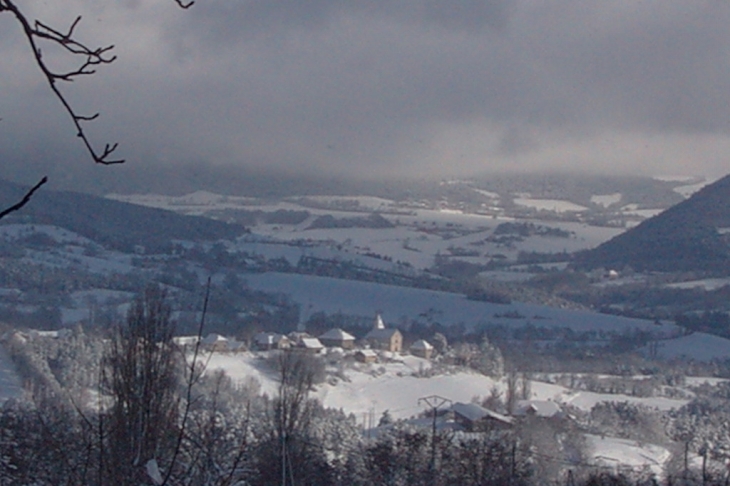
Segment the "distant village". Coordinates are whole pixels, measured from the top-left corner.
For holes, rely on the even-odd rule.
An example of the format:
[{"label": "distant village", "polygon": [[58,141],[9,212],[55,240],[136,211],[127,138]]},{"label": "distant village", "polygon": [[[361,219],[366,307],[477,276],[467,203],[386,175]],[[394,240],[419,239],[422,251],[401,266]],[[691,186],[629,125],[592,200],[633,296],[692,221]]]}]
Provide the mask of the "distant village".
[{"label": "distant village", "polygon": [[[436,356],[436,347],[424,339],[415,340],[404,352],[403,334],[397,329],[386,325],[381,315],[377,313],[372,329],[360,339],[339,328],[332,328],[316,337],[302,331],[296,331],[285,335],[272,332],[261,332],[253,336],[250,343],[230,339],[213,332],[201,340],[201,347],[209,352],[232,353],[249,351],[264,352],[278,350],[303,353],[314,356],[328,354],[338,355],[340,359],[352,359],[357,362],[368,364],[386,360],[392,360],[405,353],[428,360]],[[542,400],[531,400],[523,395],[523,399],[507,398],[508,404],[486,404],[453,402],[447,398],[437,396],[438,403],[450,405],[445,408],[438,407],[431,412],[438,417],[439,429],[451,429],[472,432],[507,430],[515,424],[515,419],[521,417],[532,417],[548,420],[556,425],[570,418],[557,402]],[[193,347],[198,337],[177,337],[175,342],[184,347]],[[450,357],[447,364],[464,364],[461,359]],[[406,421],[417,426],[422,418]],[[374,420],[370,419],[370,427],[375,426]],[[500,409],[506,413],[499,413],[493,409]],[[387,420],[378,425],[388,425]]]},{"label": "distant village", "polygon": [[[200,341],[204,350],[219,352],[228,352],[284,350],[319,355],[329,349],[341,350],[353,356],[355,360],[365,363],[373,363],[378,361],[379,357],[378,351],[393,353],[403,353],[403,335],[397,328],[388,328],[379,313],[375,319],[373,327],[361,340],[340,328],[333,328],[316,337],[302,331],[292,332],[286,335],[272,332],[261,332],[255,335],[249,343],[233,340],[213,332]],[[435,347],[425,340],[420,339],[409,345],[408,352],[412,355],[426,359],[431,359]],[[179,346],[194,346],[198,337],[179,337],[175,339]]]}]

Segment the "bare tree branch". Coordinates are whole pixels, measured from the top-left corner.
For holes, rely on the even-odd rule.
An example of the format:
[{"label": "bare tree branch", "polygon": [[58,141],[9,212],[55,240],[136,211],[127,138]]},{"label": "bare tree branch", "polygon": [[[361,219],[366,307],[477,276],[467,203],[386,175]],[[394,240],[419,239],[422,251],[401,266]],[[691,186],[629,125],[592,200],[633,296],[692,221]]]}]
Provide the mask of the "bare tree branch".
[{"label": "bare tree branch", "polygon": [[[31,23],[26,16],[15,4],[12,0],[0,0],[0,12],[7,11],[13,14],[16,19],[21,25],[33,52],[36,63],[45,76],[50,88],[61,103],[71,118],[77,130],[77,136],[81,139],[92,158],[97,163],[107,165],[123,163],[124,159],[115,159],[110,156],[118,148],[118,143],[106,144],[100,152],[93,147],[81,123],[93,120],[98,117],[98,113],[91,115],[82,115],[76,112],[57,85],[57,81],[72,81],[81,76],[94,74],[96,66],[113,63],[117,57],[109,54],[114,45],[92,48],[74,38],[74,32],[81,19],[79,15],[71,24],[66,32],[62,32],[38,20]],[[38,41],[46,41],[61,47],[71,54],[84,59],[77,68],[66,71],[54,71],[46,64]]]},{"label": "bare tree branch", "polygon": [[43,185],[49,180],[44,176],[38,183],[29,190],[19,202],[1,211],[0,212],[0,219],[4,218],[4,217],[13,212],[17,211],[27,204],[30,200],[34,193]]},{"label": "bare tree branch", "polygon": [[190,8],[195,2],[192,0],[187,3],[182,2],[182,0],[174,0],[181,8],[186,9]]},{"label": "bare tree branch", "polygon": [[[45,76],[53,93],[63,106],[71,118],[76,128],[77,135],[82,141],[95,163],[107,165],[124,163],[124,159],[112,159],[111,156],[118,147],[118,143],[106,143],[103,150],[97,151],[92,145],[81,123],[95,120],[100,114],[82,115],[75,111],[56,84],[57,80],[71,82],[77,77],[94,74],[96,66],[110,64],[116,60],[116,56],[110,55],[113,45],[102,47],[91,48],[74,38],[74,32],[83,17],[78,16],[71,24],[66,32],[62,32],[38,20],[31,23],[26,16],[15,4],[12,0],[0,0],[0,12],[11,12],[21,25],[33,52],[36,63]],[[72,55],[81,56],[85,60],[75,69],[63,72],[52,71],[44,60],[38,42],[40,40],[51,42],[61,47]],[[27,204],[37,189],[47,182],[47,177],[43,177],[40,182],[30,189],[20,201],[14,205],[0,211],[0,219],[15,211],[20,209]],[[177,5],[184,9],[188,9],[194,4],[194,0],[185,3],[181,0],[174,0]]]}]

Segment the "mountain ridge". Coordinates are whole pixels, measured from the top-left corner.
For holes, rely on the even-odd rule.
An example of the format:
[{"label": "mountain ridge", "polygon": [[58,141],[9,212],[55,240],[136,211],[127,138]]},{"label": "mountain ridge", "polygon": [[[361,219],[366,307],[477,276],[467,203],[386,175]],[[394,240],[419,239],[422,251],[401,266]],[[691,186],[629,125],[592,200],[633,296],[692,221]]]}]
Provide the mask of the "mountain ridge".
[{"label": "mountain ridge", "polygon": [[[21,210],[10,214],[0,224],[22,223],[48,224],[67,229],[111,248],[129,251],[142,244],[148,251],[156,251],[169,246],[175,240],[203,241],[234,237],[248,231],[242,226],[202,217],[181,215],[167,210],[147,207],[77,192],[48,190],[44,188],[35,194]],[[0,207],[8,207],[22,198],[28,189],[20,185],[0,179]]]},{"label": "mountain ridge", "polygon": [[677,204],[593,249],[576,254],[574,265],[579,268],[602,268],[621,269],[628,266],[637,271],[699,271],[720,274],[730,274],[730,238],[723,232],[730,227],[730,174],[703,188],[686,200]]}]

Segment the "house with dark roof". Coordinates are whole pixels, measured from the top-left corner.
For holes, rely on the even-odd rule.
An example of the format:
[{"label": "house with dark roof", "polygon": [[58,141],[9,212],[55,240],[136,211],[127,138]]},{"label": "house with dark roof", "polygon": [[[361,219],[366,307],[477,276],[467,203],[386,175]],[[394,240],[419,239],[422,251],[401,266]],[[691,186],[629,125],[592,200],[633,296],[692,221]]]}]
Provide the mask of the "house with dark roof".
[{"label": "house with dark roof", "polygon": [[402,352],[403,337],[399,330],[394,328],[386,328],[382,317],[378,314],[375,320],[374,328],[366,335],[364,339],[372,348],[395,352]]}]

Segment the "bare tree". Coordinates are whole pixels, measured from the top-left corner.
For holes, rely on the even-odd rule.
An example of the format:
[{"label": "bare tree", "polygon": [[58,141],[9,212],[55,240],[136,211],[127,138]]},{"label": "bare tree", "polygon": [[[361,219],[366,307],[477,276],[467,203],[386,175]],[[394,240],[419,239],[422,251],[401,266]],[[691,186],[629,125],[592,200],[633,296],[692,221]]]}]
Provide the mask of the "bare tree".
[{"label": "bare tree", "polygon": [[262,484],[280,484],[284,486],[296,484],[326,484],[323,470],[315,472],[317,468],[324,469],[323,461],[318,461],[318,451],[310,436],[310,426],[316,402],[309,398],[309,393],[323,371],[323,365],[319,359],[294,351],[284,351],[275,355],[274,364],[279,384],[276,396],[270,400],[267,415],[268,440],[261,452],[259,473]]},{"label": "bare tree", "polygon": [[140,484],[146,473],[143,469],[151,460],[155,463],[169,461],[174,450],[178,429],[177,424],[179,372],[181,368],[172,338],[174,326],[170,318],[171,310],[164,291],[157,287],[149,287],[133,304],[128,313],[126,323],[115,330],[105,361],[105,391],[114,398],[109,410],[105,447],[108,459],[106,470],[116,484]]},{"label": "bare tree", "polygon": [[[59,86],[61,82],[71,82],[82,77],[94,74],[99,66],[110,64],[116,60],[116,56],[111,53],[115,46],[90,46],[77,38],[75,30],[83,18],[79,15],[66,30],[61,30],[38,19],[31,21],[21,8],[12,0],[0,0],[0,14],[5,13],[11,14],[20,25],[29,44],[36,64],[46,79],[51,90],[71,119],[77,134],[94,162],[105,165],[120,164],[125,160],[112,157],[119,143],[106,143],[103,149],[95,149],[84,128],[84,123],[98,119],[99,113],[88,115],[81,114],[70,103]],[[56,70],[50,67],[43,55],[42,44],[55,45],[76,61],[75,67],[65,70]],[[22,208],[39,188],[47,182],[47,177],[43,176],[37,184],[30,188],[19,202],[0,211],[0,219]],[[186,3],[181,0],[174,0],[179,7],[186,9],[192,6],[194,1]]]}]

